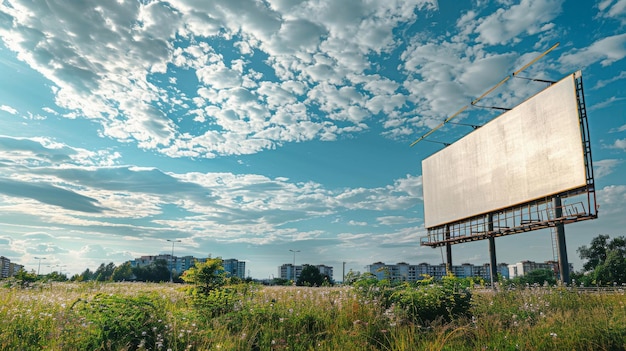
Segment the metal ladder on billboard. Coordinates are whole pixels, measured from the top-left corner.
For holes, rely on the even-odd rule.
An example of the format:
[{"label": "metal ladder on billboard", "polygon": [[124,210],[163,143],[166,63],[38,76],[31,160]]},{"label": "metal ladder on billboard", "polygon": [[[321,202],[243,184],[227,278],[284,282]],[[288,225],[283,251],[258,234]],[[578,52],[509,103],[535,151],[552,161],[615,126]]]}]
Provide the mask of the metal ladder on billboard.
[{"label": "metal ladder on billboard", "polygon": [[558,247],[557,230],[556,226],[552,226],[550,227],[551,235],[552,247],[553,261],[558,262]]},{"label": "metal ladder on billboard", "polygon": [[[558,238],[557,227],[554,225],[550,225],[549,228],[550,228],[552,253],[552,257],[553,261],[558,262]],[[555,217],[555,210],[552,205],[548,203],[547,205],[546,212],[545,212],[548,222],[551,222]]]}]

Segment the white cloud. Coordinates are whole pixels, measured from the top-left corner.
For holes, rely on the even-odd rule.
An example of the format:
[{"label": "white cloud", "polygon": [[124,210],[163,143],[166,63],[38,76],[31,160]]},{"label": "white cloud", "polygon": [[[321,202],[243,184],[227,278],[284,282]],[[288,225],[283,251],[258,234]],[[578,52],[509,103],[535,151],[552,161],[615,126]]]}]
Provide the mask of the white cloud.
[{"label": "white cloud", "polygon": [[605,80],[598,80],[595,86],[594,85],[594,89],[597,89],[602,88],[614,82],[626,79],[626,71],[623,71],[618,74],[613,76],[612,78]]},{"label": "white cloud", "polygon": [[0,110],[3,111],[4,111],[13,115],[15,115],[19,112],[16,109],[10,106],[6,105],[0,105]]},{"label": "white cloud", "polygon": [[623,125],[617,128],[613,129],[610,131],[611,133],[616,132],[621,132],[626,131],[626,124]]},{"label": "white cloud", "polygon": [[540,32],[550,30],[552,27],[551,21],[560,14],[564,0],[523,0],[518,4],[505,8],[500,8],[493,14],[483,19],[479,19],[479,24],[476,28],[478,35],[477,41],[491,45],[500,44],[505,44],[511,41],[520,41],[519,35],[523,33],[527,35],[534,35]]},{"label": "white cloud", "polygon": [[[367,76],[362,73],[369,68],[367,54],[389,51],[398,45],[392,30],[400,24],[416,20],[416,12],[436,9],[436,2],[423,0],[374,3],[360,1],[338,4],[332,1],[286,3],[282,2],[264,3],[253,1],[196,3],[182,0],[168,3],[152,2],[148,4],[110,2],[74,6],[53,2],[46,6],[23,4],[3,5],[1,10],[13,18],[15,25],[4,28],[0,33],[8,47],[33,68],[52,81],[57,104],[70,112],[67,117],[85,116],[102,123],[101,135],[127,142],[134,141],[141,148],[156,149],[170,156],[214,157],[220,154],[238,154],[253,153],[289,141],[314,139],[335,140],[339,134],[358,132],[368,127],[362,123],[373,113],[389,113],[403,105],[405,98],[397,94],[383,103],[380,98],[369,101],[364,97],[347,96],[354,83],[348,77]],[[307,94],[309,101],[297,105],[292,99],[282,100],[284,90],[257,90],[268,83],[260,72],[252,69],[253,54],[259,50],[270,56],[265,61],[279,78],[299,81],[299,99]],[[153,84],[153,74],[167,72],[168,64],[194,70],[201,84],[196,95],[188,97]],[[214,137],[212,130],[196,135],[179,129],[171,112],[184,113],[186,105],[197,123],[208,122],[229,132],[220,134],[218,142],[200,143]],[[214,41],[235,39],[245,58],[228,62],[211,47]],[[388,81],[378,87],[370,85],[368,89],[375,93],[392,90],[397,84]],[[317,88],[327,92],[328,84],[334,85],[339,95],[331,98],[316,94]],[[317,104],[324,106],[325,115],[312,118],[310,109]],[[168,81],[174,88],[180,80],[170,76]],[[339,126],[336,121],[349,121],[352,126]],[[270,139],[246,141],[260,135]],[[261,98],[274,103],[263,107]],[[284,119],[296,111],[296,119]],[[52,10],[56,16],[45,16]]]},{"label": "white cloud", "polygon": [[[165,94],[146,80],[149,73],[162,71],[170,55],[171,45],[168,40],[173,37],[179,22],[175,13],[165,4],[156,2],[144,5],[134,2],[95,2],[91,4],[83,2],[74,6],[52,1],[53,2],[21,4],[16,2],[0,6],[0,11],[13,18],[13,25],[0,29],[0,35],[8,48],[16,52],[21,59],[54,83],[57,104],[63,108],[80,111],[83,116],[101,120],[104,124],[104,134],[122,139],[135,138],[145,147],[155,147],[159,144],[167,144],[173,133],[173,127],[161,111],[150,105]],[[117,101],[117,106],[112,105],[108,101]],[[116,119],[121,115],[126,115],[121,121]]]},{"label": "white cloud", "polygon": [[620,149],[624,151],[626,151],[626,138],[624,139],[617,139],[612,146],[613,148]]},{"label": "white cloud", "polygon": [[388,225],[392,226],[400,224],[410,224],[420,222],[423,220],[419,218],[409,218],[402,216],[383,216],[385,217],[380,217],[376,218],[377,222],[378,222],[382,225]]},{"label": "white cloud", "polygon": [[600,17],[618,19],[622,24],[626,23],[626,0],[603,0],[598,3],[599,15]]},{"label": "white cloud", "polygon": [[622,160],[614,159],[605,159],[603,160],[596,161],[592,164],[594,164],[594,174],[596,178],[601,178],[613,173],[614,169],[624,162]]},{"label": "white cloud", "polygon": [[572,67],[578,68],[590,65],[599,61],[602,66],[606,67],[617,61],[622,60],[626,55],[626,34],[620,34],[599,39],[588,47],[563,54],[558,60],[568,69]]},{"label": "white cloud", "polygon": [[597,103],[591,106],[590,106],[589,110],[593,111],[595,110],[599,110],[610,106],[616,103],[621,101],[626,100],[626,97],[620,97],[612,96],[607,99],[603,101]]},{"label": "white cloud", "polygon": [[366,226],[369,224],[366,222],[351,220],[349,222],[348,220],[348,225],[355,226]]},{"label": "white cloud", "polygon": [[[598,200],[600,207],[599,212],[603,215],[607,216],[618,215],[622,215],[626,209],[624,205],[626,202],[626,185],[610,185],[598,190]],[[623,221],[623,216],[621,216],[621,217]]]}]

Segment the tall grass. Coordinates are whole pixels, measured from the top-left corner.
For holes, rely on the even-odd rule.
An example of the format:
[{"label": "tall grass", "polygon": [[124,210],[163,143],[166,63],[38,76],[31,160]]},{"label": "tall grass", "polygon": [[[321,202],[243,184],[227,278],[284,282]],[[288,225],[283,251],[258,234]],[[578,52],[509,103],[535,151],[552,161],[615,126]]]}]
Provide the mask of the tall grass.
[{"label": "tall grass", "polygon": [[[184,286],[172,284],[122,283],[95,284],[85,283],[52,283],[24,289],[9,287],[0,288],[0,350],[297,350],[387,350],[394,351],[417,350],[626,350],[626,299],[623,291],[611,293],[585,293],[572,289],[550,288],[532,288],[512,291],[486,292],[472,291],[469,304],[446,295],[433,300],[431,296],[440,291],[411,287],[330,287],[326,288],[239,286],[232,286],[206,297],[190,296]],[[440,311],[440,318],[425,318],[427,311]],[[467,308],[466,313],[450,313],[454,308]]]}]

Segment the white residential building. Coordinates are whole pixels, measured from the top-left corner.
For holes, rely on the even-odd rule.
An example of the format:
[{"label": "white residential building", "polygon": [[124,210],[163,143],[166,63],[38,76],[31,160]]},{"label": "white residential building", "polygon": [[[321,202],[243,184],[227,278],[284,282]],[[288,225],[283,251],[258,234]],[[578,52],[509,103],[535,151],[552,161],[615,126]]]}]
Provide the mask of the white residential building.
[{"label": "white residential building", "polygon": [[[438,280],[447,275],[446,265],[444,263],[435,265],[424,263],[413,265],[404,262],[400,262],[396,264],[386,264],[382,262],[377,262],[367,266],[367,271],[376,276],[378,280],[386,279],[411,282],[420,280],[426,277],[432,277]],[[469,263],[465,263],[461,265],[454,265],[450,268],[453,275],[460,278],[471,277],[480,277],[487,281],[490,281],[490,265],[486,264],[477,266]],[[498,265],[498,273],[504,277],[508,278],[509,273],[507,264],[503,263]]]},{"label": "white residential building", "polygon": [[[542,263],[531,261],[526,260],[514,264],[508,265],[509,275],[510,278],[514,278],[519,276],[523,276],[527,274],[532,271],[542,269],[547,269],[552,270],[558,277],[559,271],[559,263],[556,261],[547,261]],[[573,272],[573,266],[570,262],[569,266],[569,270]]]},{"label": "white residential building", "polygon": [[[292,264],[284,264],[278,267],[278,272],[281,279],[292,280],[296,280],[299,278],[303,268],[307,264],[303,265],[299,265],[295,266]],[[322,265],[314,265],[319,270],[322,275],[327,275],[332,281],[333,277],[333,267],[320,264]]]}]

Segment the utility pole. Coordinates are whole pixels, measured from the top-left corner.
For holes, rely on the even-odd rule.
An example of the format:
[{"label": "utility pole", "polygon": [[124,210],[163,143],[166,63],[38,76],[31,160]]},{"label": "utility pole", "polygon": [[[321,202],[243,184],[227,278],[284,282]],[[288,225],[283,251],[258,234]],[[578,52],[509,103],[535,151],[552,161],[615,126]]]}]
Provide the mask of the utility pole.
[{"label": "utility pole", "polygon": [[293,280],[295,285],[296,279],[296,269],[295,262],[296,253],[301,251],[299,250],[294,250],[290,249],[289,251],[293,252]]},{"label": "utility pole", "polygon": [[174,251],[174,244],[177,242],[181,242],[181,240],[173,240],[167,239],[167,241],[172,243],[172,250],[170,262],[170,283],[174,282],[173,281],[173,269]]},{"label": "utility pole", "polygon": [[39,261],[38,263],[38,267],[37,276],[39,276],[40,272],[40,267],[42,258],[43,259],[47,259],[44,257],[33,257]]}]

